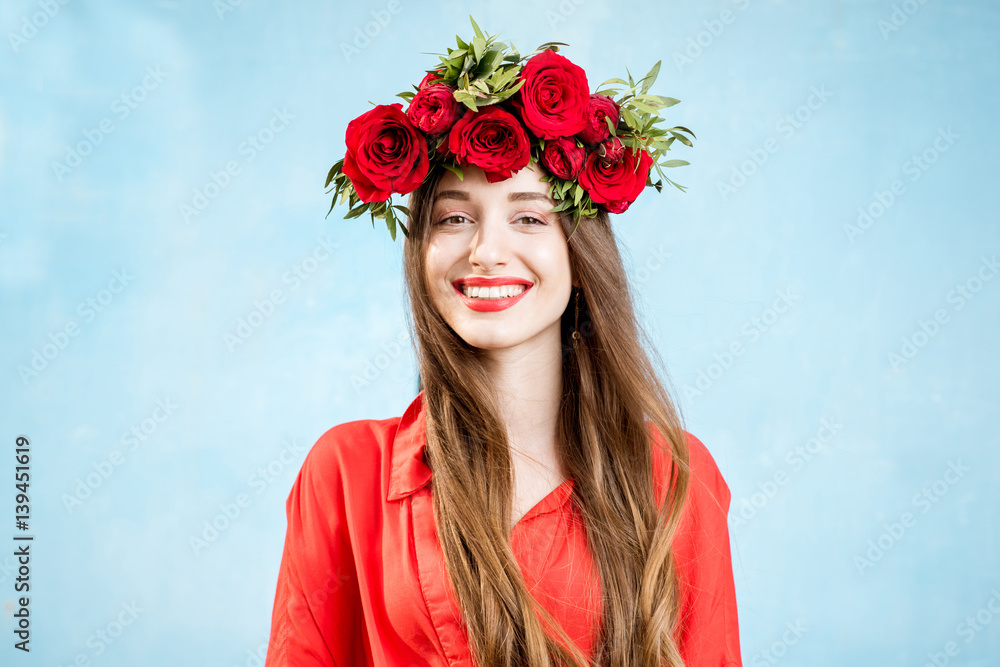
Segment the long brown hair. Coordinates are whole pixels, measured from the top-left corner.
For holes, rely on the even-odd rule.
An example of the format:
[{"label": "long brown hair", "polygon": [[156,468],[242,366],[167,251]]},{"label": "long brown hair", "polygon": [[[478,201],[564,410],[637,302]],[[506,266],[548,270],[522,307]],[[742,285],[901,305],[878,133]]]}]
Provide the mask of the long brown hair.
[{"label": "long brown hair", "polygon": [[[568,242],[571,267],[580,284],[579,331],[583,337],[576,349],[570,343],[575,305],[572,300],[563,317],[563,400],[559,409],[559,454],[575,484],[573,500],[584,518],[588,545],[600,578],[603,611],[600,634],[590,664],[548,612],[530,595],[509,543],[512,501],[511,456],[505,427],[480,351],[458,336],[434,308],[426,278],[425,259],[434,195],[444,170],[439,167],[410,197],[408,235],[404,243],[404,268],[422,390],[427,411],[426,459],[431,471],[435,518],[449,576],[464,618],[473,655],[481,667],[605,666],[614,667],[684,667],[674,635],[679,618],[679,584],[670,546],[689,487],[688,451],[681,417],[639,340],[648,341],[635,316],[631,291],[607,212],[582,220]],[[671,461],[668,500],[659,508],[655,497],[649,422],[657,428]],[[545,632],[539,615],[559,634],[561,645]],[[575,223],[560,213],[560,222],[568,238]]]}]

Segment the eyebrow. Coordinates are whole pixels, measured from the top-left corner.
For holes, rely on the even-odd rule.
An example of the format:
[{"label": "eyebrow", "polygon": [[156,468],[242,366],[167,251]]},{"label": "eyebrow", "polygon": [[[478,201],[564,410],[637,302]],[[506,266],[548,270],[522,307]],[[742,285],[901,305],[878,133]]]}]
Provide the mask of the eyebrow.
[{"label": "eyebrow", "polygon": [[[529,191],[527,192],[513,192],[508,194],[508,201],[529,201],[536,200],[550,203],[554,203],[548,194],[541,193],[536,191]],[[437,193],[435,198],[435,202],[444,199],[452,199],[466,201],[470,200],[469,194],[465,191],[457,190],[444,190]]]}]

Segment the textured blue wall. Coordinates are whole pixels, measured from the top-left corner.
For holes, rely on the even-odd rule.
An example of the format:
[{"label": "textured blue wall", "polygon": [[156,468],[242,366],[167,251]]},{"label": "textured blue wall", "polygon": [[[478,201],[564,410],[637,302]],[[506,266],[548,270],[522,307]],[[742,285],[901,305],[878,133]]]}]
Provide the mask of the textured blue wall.
[{"label": "textured blue wall", "polygon": [[[266,642],[285,525],[284,500],[306,451],[326,428],[350,419],[399,415],[416,391],[416,369],[402,309],[401,246],[365,222],[327,213],[322,179],[343,152],[346,122],[416,83],[456,34],[469,35],[468,15],[526,52],[549,40],[568,42],[562,53],[586,69],[593,84],[664,62],[653,92],[680,98],[666,118],[696,131],[696,148],[676,151],[693,164],[670,172],[689,192],[648,190],[615,224],[638,291],[638,306],[692,431],[714,454],[733,492],[732,542],[744,665],[997,665],[1000,596],[997,353],[1000,295],[996,193],[999,7],[987,0],[871,2],[710,1],[691,3],[518,0],[502,3],[188,1],[148,3],[8,0],[0,6],[0,299],[1,452],[0,663],[65,666],[82,656],[96,665],[253,665]],[[14,651],[14,440],[21,433],[32,442],[32,652]],[[189,540],[238,498],[245,503],[229,527],[199,549]],[[131,623],[110,644],[99,638],[120,618]]]}]

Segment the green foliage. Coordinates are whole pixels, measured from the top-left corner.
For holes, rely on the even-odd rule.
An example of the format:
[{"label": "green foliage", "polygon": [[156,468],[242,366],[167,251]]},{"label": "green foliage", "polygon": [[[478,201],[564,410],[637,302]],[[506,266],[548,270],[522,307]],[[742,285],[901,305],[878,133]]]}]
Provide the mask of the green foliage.
[{"label": "green foliage", "polygon": [[[438,57],[439,63],[432,71],[440,78],[437,82],[453,86],[455,100],[474,112],[485,106],[504,103],[519,91],[524,82],[520,75],[527,60],[547,49],[558,52],[560,46],[569,46],[561,42],[548,42],[523,56],[513,44],[498,41],[499,35],[486,34],[469,15],[474,34],[469,42],[456,35],[456,47],[443,54],[429,53]],[[661,192],[664,180],[684,192],[685,188],[664,176],[663,169],[689,165],[688,161],[666,158],[676,140],[690,148],[695,134],[684,126],[663,127],[662,111],[679,103],[677,99],[649,93],[660,72],[661,61],[657,61],[647,74],[636,83],[627,69],[627,81],[620,78],[609,79],[598,86],[597,93],[608,96],[619,105],[620,117],[617,125],[607,118],[608,131],[632,151],[647,150],[661,180],[647,179],[647,184]],[[346,219],[356,218],[369,212],[374,226],[376,218],[384,220],[391,237],[395,240],[397,223],[407,237],[409,232],[393,209],[409,218],[410,212],[403,206],[392,204],[391,196],[386,202],[362,202],[342,169],[344,160],[340,159],[331,169],[325,182],[333,196],[328,216],[337,204],[349,203]],[[598,207],[580,183],[546,175],[543,179],[550,182],[550,195],[556,203],[553,212],[566,211],[577,224],[582,217],[597,215]],[[428,138],[428,156],[433,166],[439,165],[464,179],[462,167],[452,159],[442,159],[436,150],[448,137]],[[532,136],[531,157],[538,163],[546,142]],[[400,92],[396,96],[410,103],[419,89],[413,85],[413,91]]]}]

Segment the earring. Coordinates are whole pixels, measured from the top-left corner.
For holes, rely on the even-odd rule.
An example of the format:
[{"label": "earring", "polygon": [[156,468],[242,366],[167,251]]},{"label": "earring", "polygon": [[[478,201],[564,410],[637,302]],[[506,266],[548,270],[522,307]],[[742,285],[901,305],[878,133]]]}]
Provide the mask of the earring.
[{"label": "earring", "polygon": [[576,291],[575,300],[575,308],[574,329],[572,334],[573,344],[576,345],[579,343],[581,337],[579,331],[578,321],[579,317],[579,302],[580,290],[579,287]]}]

